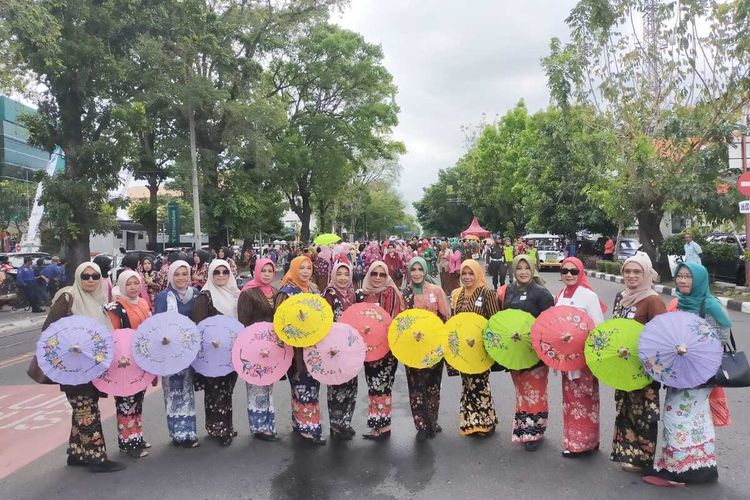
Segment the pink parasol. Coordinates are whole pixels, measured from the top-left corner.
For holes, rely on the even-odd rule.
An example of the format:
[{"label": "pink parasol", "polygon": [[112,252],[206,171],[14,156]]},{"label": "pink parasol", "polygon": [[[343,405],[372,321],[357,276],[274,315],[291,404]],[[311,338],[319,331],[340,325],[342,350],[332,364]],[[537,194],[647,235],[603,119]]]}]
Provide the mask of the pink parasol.
[{"label": "pink parasol", "polygon": [[367,351],[365,361],[369,362],[376,361],[384,357],[390,350],[387,337],[388,333],[388,329],[392,320],[389,314],[379,305],[372,303],[359,303],[348,307],[341,316],[339,322],[347,324],[355,328],[362,337],[366,345]]},{"label": "pink parasol", "polygon": [[102,392],[115,396],[129,396],[144,390],[155,380],[156,376],[145,371],[135,363],[131,348],[135,330],[129,329],[117,329],[112,333],[114,341],[114,357],[108,369],[100,376],[92,381],[94,386]]},{"label": "pink parasol", "polygon": [[337,385],[348,381],[355,377],[362,368],[366,352],[366,345],[356,329],[345,323],[334,323],[330,331],[325,338],[313,346],[304,348],[303,353],[304,361],[311,376],[320,382],[330,385]]},{"label": "pink parasol", "polygon": [[260,322],[249,326],[240,332],[234,342],[232,349],[232,363],[240,378],[251,384],[262,386],[270,385],[282,378],[291,365],[293,358],[293,348],[283,343],[274,332],[273,324],[269,322]]}]

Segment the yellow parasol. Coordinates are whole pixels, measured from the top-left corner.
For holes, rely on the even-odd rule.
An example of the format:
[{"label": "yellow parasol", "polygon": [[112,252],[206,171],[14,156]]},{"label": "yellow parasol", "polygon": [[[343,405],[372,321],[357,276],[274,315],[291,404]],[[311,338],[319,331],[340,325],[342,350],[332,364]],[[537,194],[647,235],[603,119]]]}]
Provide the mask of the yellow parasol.
[{"label": "yellow parasol", "polygon": [[301,293],[287,298],[277,309],[274,315],[273,322],[274,331],[281,341],[295,347],[308,347],[316,344],[328,334],[333,324],[333,312],[329,304],[319,295],[308,293]]},{"label": "yellow parasol", "polygon": [[443,345],[446,339],[444,325],[442,321],[432,312],[420,309],[410,309],[399,314],[390,324],[388,332],[388,340],[391,351],[397,359],[406,365],[413,368],[428,368],[439,362],[443,357]]},{"label": "yellow parasol", "polygon": [[483,340],[483,333],[489,321],[477,313],[463,312],[452,317],[446,322],[445,327],[447,334],[447,347],[445,351],[445,359],[454,369],[467,374],[476,374],[484,372],[493,365],[494,361],[485,350]]}]

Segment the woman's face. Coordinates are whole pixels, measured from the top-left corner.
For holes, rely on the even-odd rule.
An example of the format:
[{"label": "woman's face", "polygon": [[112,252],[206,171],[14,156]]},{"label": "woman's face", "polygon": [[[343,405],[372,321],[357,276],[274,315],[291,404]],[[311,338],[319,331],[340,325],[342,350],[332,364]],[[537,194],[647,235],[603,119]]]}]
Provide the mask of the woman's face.
[{"label": "woman's face", "polygon": [[571,286],[575,285],[578,281],[579,277],[579,271],[576,266],[571,263],[565,263],[561,269],[561,281],[567,286]]},{"label": "woman's face", "polygon": [[136,299],[140,295],[141,287],[140,280],[136,276],[132,276],[126,281],[125,286],[125,294],[127,298],[132,299]]},{"label": "woman's face", "polygon": [[517,282],[523,285],[530,283],[532,279],[532,273],[529,264],[524,260],[520,260],[517,264],[515,272],[515,278]]},{"label": "woman's face", "polygon": [[420,263],[416,263],[411,266],[410,272],[410,276],[413,283],[418,284],[422,283],[424,280],[424,270]]},{"label": "woman's face", "polygon": [[274,269],[271,264],[267,264],[263,266],[260,272],[260,282],[264,285],[269,285],[273,282],[274,276]]},{"label": "woman's face", "polygon": [[374,288],[379,288],[385,285],[388,275],[386,269],[381,266],[376,266],[371,270],[370,275],[371,281]]},{"label": "woman's face", "polygon": [[152,269],[152,262],[149,260],[144,260],[142,263],[142,267],[145,272],[150,272]]},{"label": "woman's face", "polygon": [[348,286],[350,282],[350,275],[349,270],[346,266],[341,266],[337,269],[335,277],[336,285],[340,288],[344,288]]},{"label": "woman's face", "polygon": [[92,267],[86,267],[81,273],[81,286],[84,291],[88,293],[92,293],[100,287],[101,283],[101,274]]},{"label": "woman's face", "polygon": [[200,263],[200,258],[197,254],[193,254],[193,261],[196,265]]},{"label": "woman's face", "polygon": [[220,259],[224,259],[225,257],[225,253],[223,248],[218,251],[218,258]]},{"label": "woman's face", "polygon": [[181,266],[174,272],[173,279],[173,286],[178,289],[183,289],[188,287],[189,281],[189,272],[186,266]]},{"label": "woman's face", "polygon": [[306,259],[300,266],[299,271],[299,275],[301,280],[305,283],[309,281],[312,276],[313,272],[313,267],[311,263]]},{"label": "woman's face", "polygon": [[472,269],[468,267],[464,267],[461,271],[460,280],[462,285],[466,288],[472,289],[476,281],[476,278]]},{"label": "woman's face", "polygon": [[643,268],[636,263],[630,262],[623,267],[622,272],[626,288],[631,290],[640,288],[645,281],[645,274]]},{"label": "woman's face", "polygon": [[213,280],[215,285],[220,287],[225,286],[228,282],[230,278],[231,272],[227,267],[222,265],[215,268],[213,272]]},{"label": "woman's face", "polygon": [[693,281],[693,277],[691,271],[686,267],[684,266],[680,268],[675,276],[675,280],[678,291],[683,294],[687,295],[691,293]]}]

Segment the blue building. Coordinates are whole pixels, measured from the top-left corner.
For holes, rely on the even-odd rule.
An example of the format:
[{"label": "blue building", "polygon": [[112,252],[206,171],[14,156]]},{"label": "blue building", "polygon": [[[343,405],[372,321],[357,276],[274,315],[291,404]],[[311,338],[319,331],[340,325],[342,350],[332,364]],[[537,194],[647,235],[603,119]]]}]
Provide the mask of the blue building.
[{"label": "blue building", "polygon": [[39,170],[45,170],[50,159],[50,154],[46,151],[28,144],[29,131],[19,122],[19,115],[27,113],[35,113],[35,110],[5,96],[0,96],[0,178],[12,178],[27,181],[31,179],[33,173]]}]

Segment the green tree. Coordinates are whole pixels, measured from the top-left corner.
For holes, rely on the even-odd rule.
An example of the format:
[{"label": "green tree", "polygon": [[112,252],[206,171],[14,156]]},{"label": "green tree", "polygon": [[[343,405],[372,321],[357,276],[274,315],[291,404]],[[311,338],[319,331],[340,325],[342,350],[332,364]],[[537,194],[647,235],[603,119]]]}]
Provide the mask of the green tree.
[{"label": "green tree", "polygon": [[21,226],[28,218],[30,214],[30,208],[33,203],[36,189],[35,185],[16,180],[6,179],[0,181],[0,230],[4,230],[14,225],[17,232],[21,232]]},{"label": "green tree", "polygon": [[421,199],[413,204],[417,214],[417,218],[425,232],[443,236],[457,236],[472,220],[472,209],[459,196],[458,192],[460,173],[456,166],[439,171],[437,181],[424,189],[424,193]]}]

